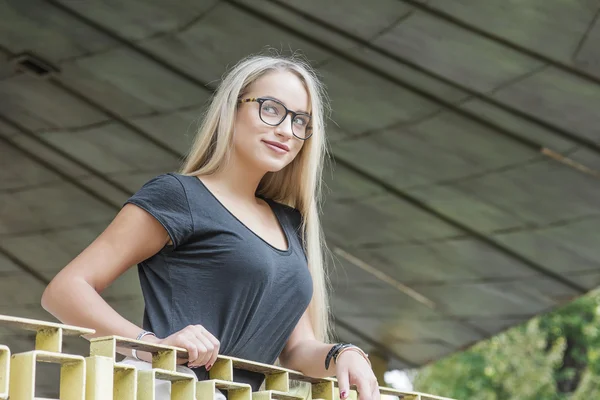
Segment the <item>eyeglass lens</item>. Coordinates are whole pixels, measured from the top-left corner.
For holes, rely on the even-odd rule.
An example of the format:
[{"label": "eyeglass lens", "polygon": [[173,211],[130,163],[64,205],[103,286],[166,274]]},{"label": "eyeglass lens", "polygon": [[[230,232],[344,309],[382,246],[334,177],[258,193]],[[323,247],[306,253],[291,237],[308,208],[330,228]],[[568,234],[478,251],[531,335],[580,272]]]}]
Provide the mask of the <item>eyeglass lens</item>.
[{"label": "eyeglass lens", "polygon": [[[281,103],[271,100],[265,100],[262,104],[260,110],[260,117],[267,124],[275,126],[280,124],[287,116],[287,110]],[[300,114],[293,117],[292,126],[293,133],[300,138],[305,138],[307,135],[310,118],[309,116]]]}]

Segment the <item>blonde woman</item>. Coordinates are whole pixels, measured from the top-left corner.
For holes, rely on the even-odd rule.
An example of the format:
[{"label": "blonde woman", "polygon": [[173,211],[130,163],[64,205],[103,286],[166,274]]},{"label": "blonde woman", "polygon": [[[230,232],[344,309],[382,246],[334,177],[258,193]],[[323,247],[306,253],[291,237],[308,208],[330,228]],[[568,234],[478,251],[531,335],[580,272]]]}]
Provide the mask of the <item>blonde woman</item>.
[{"label": "blonde woman", "polygon": [[[350,385],[356,385],[362,400],[379,400],[377,382],[364,352],[351,344],[328,344],[328,309],[318,208],[321,173],[325,150],[324,111],[325,107],[322,86],[308,65],[293,58],[254,56],[239,62],[222,81],[213,98],[194,143],[181,171],[154,177],[131,197],[105,231],[57,275],[44,291],[42,306],[62,322],[94,328],[97,336],[116,335],[188,349],[189,359],[179,361],[193,370],[199,379],[207,379],[218,353],[265,363],[274,363],[278,358],[283,366],[314,377],[338,376],[341,399],[348,398]],[[145,305],[142,329],[123,318],[105,302],[99,294],[133,264],[137,264]],[[264,379],[263,375],[235,370],[235,380],[250,383],[256,392]],[[139,360],[150,361],[149,355],[120,349],[123,354]]]}]

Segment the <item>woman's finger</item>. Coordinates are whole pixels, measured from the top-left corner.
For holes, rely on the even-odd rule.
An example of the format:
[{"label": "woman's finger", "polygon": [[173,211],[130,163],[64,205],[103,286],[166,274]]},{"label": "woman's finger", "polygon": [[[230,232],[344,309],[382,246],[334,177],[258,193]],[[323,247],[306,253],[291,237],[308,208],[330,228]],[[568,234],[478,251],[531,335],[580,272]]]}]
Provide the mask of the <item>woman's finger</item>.
[{"label": "woman's finger", "polygon": [[197,366],[201,366],[205,365],[208,366],[208,363],[211,358],[214,351],[214,346],[210,340],[200,332],[196,330],[195,337],[198,343],[199,349],[199,356],[197,360],[194,364]]},{"label": "woman's finger", "polygon": [[184,337],[179,338],[179,346],[186,349],[188,353],[188,365],[191,365],[198,357],[198,351],[197,347],[194,343],[194,342]]},{"label": "woman's finger", "polygon": [[219,351],[220,347],[218,341],[217,344],[213,344],[213,349],[212,354],[210,358],[207,362],[207,370],[210,370],[216,361],[219,354]]},{"label": "woman's finger", "polygon": [[211,358],[208,363],[208,367],[210,370],[217,360],[219,354],[220,348],[220,342],[215,338],[213,343],[214,345],[214,349],[213,354]]},{"label": "woman's finger", "polygon": [[372,383],[373,388],[371,398],[373,400],[380,400],[380,395],[379,386],[377,381],[374,381],[373,385]]},{"label": "woman's finger", "polygon": [[191,342],[196,350],[195,358],[190,357],[190,361],[187,366],[193,367],[197,367],[203,365],[201,362],[205,355],[206,351],[205,347],[202,341],[197,338],[193,331],[187,331],[182,334],[187,342]]},{"label": "woman's finger", "polygon": [[202,327],[203,339],[209,340],[205,344],[207,348],[209,354],[209,358],[206,362],[207,369],[209,369],[213,366],[217,359],[219,353],[220,347],[220,343],[216,337],[209,332],[206,328]]},{"label": "woman's finger", "polygon": [[372,390],[371,386],[367,380],[363,378],[361,378],[357,380],[356,384],[359,395],[359,400],[372,400]]},{"label": "woman's finger", "polygon": [[220,346],[220,343],[218,339],[209,331],[205,328],[203,328],[203,332],[205,337],[206,337],[216,346]]},{"label": "woman's finger", "polygon": [[338,364],[338,368],[336,376],[338,381],[338,385],[340,397],[341,400],[346,400],[349,396],[350,389],[348,372],[347,369]]}]

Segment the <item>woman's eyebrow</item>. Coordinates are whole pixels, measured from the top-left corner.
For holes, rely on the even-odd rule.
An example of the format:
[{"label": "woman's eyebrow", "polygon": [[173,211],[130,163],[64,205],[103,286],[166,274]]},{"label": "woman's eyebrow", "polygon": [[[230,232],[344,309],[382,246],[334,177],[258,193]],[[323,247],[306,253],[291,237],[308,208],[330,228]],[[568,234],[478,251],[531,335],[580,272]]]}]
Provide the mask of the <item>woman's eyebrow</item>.
[{"label": "woman's eyebrow", "polygon": [[[284,105],[287,109],[287,105],[281,100],[275,97],[276,96],[265,95],[264,98],[266,98],[278,101]],[[294,111],[298,113],[309,114],[309,112],[303,110],[297,111],[299,110]]]}]

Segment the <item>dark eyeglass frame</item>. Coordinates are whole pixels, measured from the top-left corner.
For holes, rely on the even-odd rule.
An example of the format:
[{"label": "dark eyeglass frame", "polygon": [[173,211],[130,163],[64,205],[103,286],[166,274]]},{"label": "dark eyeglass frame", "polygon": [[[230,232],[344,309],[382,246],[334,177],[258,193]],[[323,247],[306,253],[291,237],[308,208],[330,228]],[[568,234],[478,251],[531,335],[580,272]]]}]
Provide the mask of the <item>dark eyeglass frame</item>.
[{"label": "dark eyeglass frame", "polygon": [[[291,123],[292,135],[300,140],[306,140],[310,138],[313,133],[310,124],[312,117],[310,114],[301,112],[298,113],[288,109],[283,103],[275,99],[271,98],[248,98],[244,99],[238,99],[238,104],[253,102],[259,102],[259,116],[261,120],[266,124],[272,126],[278,126],[286,119],[288,114],[292,114]],[[278,123],[274,124],[265,121],[262,116],[262,107],[264,102],[271,101],[276,103],[282,106],[285,111],[283,117]],[[306,137],[301,137],[295,134],[294,129],[293,122],[296,116],[304,116],[308,117],[308,123],[306,127]]]}]

